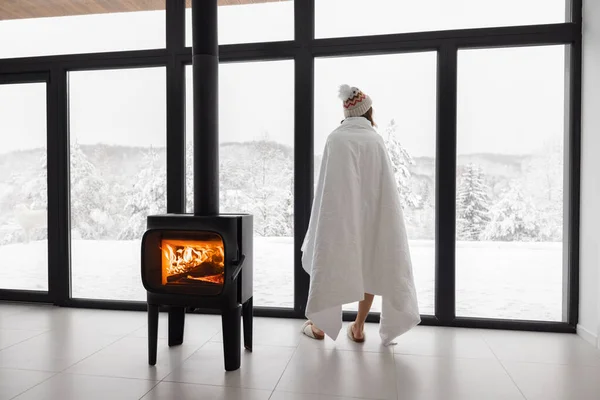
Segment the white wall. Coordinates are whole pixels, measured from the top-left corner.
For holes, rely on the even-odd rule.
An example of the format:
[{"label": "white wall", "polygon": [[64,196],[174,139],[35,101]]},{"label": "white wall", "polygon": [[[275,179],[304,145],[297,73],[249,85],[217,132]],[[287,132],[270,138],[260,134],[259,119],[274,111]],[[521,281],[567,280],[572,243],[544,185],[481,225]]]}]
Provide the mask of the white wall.
[{"label": "white wall", "polygon": [[600,213],[600,0],[584,0],[583,21],[583,73],[582,136],[581,181],[581,215],[580,238],[580,311],[578,331],[583,338],[599,347],[600,329]]}]

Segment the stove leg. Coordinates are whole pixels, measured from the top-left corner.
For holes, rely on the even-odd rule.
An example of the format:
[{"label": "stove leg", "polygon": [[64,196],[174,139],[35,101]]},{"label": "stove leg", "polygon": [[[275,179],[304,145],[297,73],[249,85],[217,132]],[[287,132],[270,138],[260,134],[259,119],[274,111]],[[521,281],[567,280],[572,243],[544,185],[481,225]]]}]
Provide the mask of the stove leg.
[{"label": "stove leg", "polygon": [[253,299],[252,297],[243,304],[242,310],[243,318],[244,341],[244,345],[247,350],[252,351],[253,343]]},{"label": "stove leg", "polygon": [[155,305],[148,304],[148,349],[149,365],[155,365],[157,360],[158,329],[159,317],[159,306]]},{"label": "stove leg", "polygon": [[226,371],[234,371],[240,368],[241,362],[241,321],[242,305],[238,305],[231,309],[227,309],[223,310],[222,317],[223,342],[224,354],[224,362]]},{"label": "stove leg", "polygon": [[173,346],[182,345],[184,337],[185,315],[185,307],[170,307],[168,316],[169,318],[168,324],[169,329],[168,336],[168,342],[169,346]]}]

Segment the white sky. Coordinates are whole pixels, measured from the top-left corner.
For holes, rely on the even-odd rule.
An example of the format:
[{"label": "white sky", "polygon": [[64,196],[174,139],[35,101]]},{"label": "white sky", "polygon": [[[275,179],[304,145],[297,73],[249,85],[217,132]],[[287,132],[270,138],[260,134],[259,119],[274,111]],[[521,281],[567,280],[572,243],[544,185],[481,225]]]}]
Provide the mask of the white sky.
[{"label": "white sky", "polygon": [[131,146],[149,146],[162,147],[166,146],[166,67],[156,67],[154,68],[109,70],[101,71],[78,71],[69,73],[69,110],[71,139],[76,138],[80,144],[104,143]]},{"label": "white sky", "polygon": [[[488,152],[517,154],[538,151],[547,138],[562,136],[564,89],[564,48],[558,47],[465,51],[459,54],[459,153]],[[359,86],[373,98],[376,117],[382,129],[391,118],[395,118],[404,144],[414,156],[435,155],[435,53],[316,60],[315,93],[315,149],[319,153],[326,136],[341,120],[341,105],[337,97],[337,85],[344,83]],[[369,0],[334,0],[317,0],[316,32],[318,37],[416,31],[503,25],[562,22],[565,14],[564,0],[423,0]],[[103,143],[124,145],[165,146],[165,70],[160,68],[130,70],[77,72],[69,75],[71,133],[81,143]],[[165,46],[164,11],[7,21],[0,21],[0,58],[6,57],[156,48]],[[222,141],[244,141],[260,138],[267,131],[271,139],[287,144],[293,144],[294,111],[293,61],[223,65],[220,71],[220,132]],[[0,135],[5,138],[0,153],[45,144],[45,110],[43,85],[0,86]],[[293,2],[282,2],[247,6],[220,7],[220,43],[232,43],[293,39]]]}]

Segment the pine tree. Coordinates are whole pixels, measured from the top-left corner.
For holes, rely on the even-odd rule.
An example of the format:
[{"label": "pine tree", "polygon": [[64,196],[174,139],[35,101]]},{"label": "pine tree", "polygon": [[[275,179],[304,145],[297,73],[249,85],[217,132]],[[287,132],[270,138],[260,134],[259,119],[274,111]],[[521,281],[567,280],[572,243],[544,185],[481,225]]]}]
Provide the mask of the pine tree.
[{"label": "pine tree", "polygon": [[457,236],[459,240],[468,240],[472,241],[479,240],[482,233],[489,221],[489,200],[482,170],[479,166],[472,164],[468,164],[461,176],[457,194]]},{"label": "pine tree", "polygon": [[490,211],[491,218],[489,223],[483,233],[483,238],[487,240],[504,241],[540,241],[540,229],[539,214],[537,209],[532,201],[524,195],[518,184],[512,183],[510,187],[498,203],[493,206]]},{"label": "pine tree", "polygon": [[21,188],[21,192],[26,200],[26,204],[23,204],[28,208],[33,210],[46,209],[47,207],[47,153],[44,148],[41,154],[37,169],[35,178],[29,181],[23,181],[20,179],[15,183]]},{"label": "pine tree", "polygon": [[526,195],[531,197],[539,211],[541,230],[541,240],[554,241],[561,241],[563,236],[563,199],[564,155],[562,137],[553,139],[543,145],[542,149],[537,153],[532,155],[524,165],[525,177],[523,185],[526,190]]},{"label": "pine tree", "polygon": [[293,207],[294,203],[293,192],[293,171],[292,150],[284,145],[273,142],[266,133],[260,140],[242,143],[225,143],[220,145],[220,207],[222,212],[239,213],[249,213],[254,215],[254,230],[257,235],[274,237],[293,236]]},{"label": "pine tree", "polygon": [[194,177],[193,172],[193,156],[194,158],[193,149],[193,143],[189,142],[186,146],[186,159],[185,163],[186,177],[186,211],[193,211],[193,196],[194,190],[193,181]]},{"label": "pine tree", "polygon": [[[41,153],[37,167],[32,172],[36,175],[31,179],[27,179],[28,172],[14,174],[12,178],[12,182],[18,194],[11,203],[15,209],[10,209],[11,215],[19,209],[23,212],[35,211],[40,212],[47,212],[47,153],[45,149],[41,149]],[[40,226],[30,230],[25,229],[16,234],[25,241],[34,240],[43,240],[47,239],[47,228]]]},{"label": "pine tree", "polygon": [[129,195],[126,210],[129,215],[128,223],[118,237],[122,240],[140,239],[146,229],[146,217],[149,215],[162,213],[166,212],[166,170],[164,161],[154,149],[150,148],[144,157],[144,167],[140,172],[137,178],[137,181]]},{"label": "pine tree", "polygon": [[252,146],[228,145],[221,146],[220,169],[220,204],[223,212],[234,213],[251,212],[247,204],[246,191],[246,187],[252,178],[250,169],[247,164],[253,158],[250,153]]},{"label": "pine tree", "polygon": [[79,144],[75,141],[70,145],[71,209],[71,219],[72,235],[77,238],[90,239],[102,239],[106,237],[107,230],[110,226],[110,216],[106,213],[108,189],[105,183],[97,171],[95,167],[89,160],[82,150]]},{"label": "pine tree", "polygon": [[283,236],[293,237],[294,233],[294,185],[293,172],[290,171],[290,177],[291,175],[290,183],[286,192],[284,204],[283,203],[284,227],[285,231]]},{"label": "pine tree", "polygon": [[419,203],[419,198],[413,191],[410,184],[411,178],[410,166],[416,165],[414,160],[401,144],[396,131],[398,126],[393,118],[385,129],[384,140],[392,165],[395,178],[400,196],[403,209],[410,208],[414,209],[418,207]]},{"label": "pine tree", "polygon": [[251,159],[248,168],[252,173],[245,191],[250,207],[251,212],[255,219],[255,232],[261,236],[286,236],[286,231],[288,231],[286,209],[286,190],[292,177],[291,168],[287,168],[290,159],[286,156],[284,147],[270,140],[266,133],[262,140],[252,143]]}]

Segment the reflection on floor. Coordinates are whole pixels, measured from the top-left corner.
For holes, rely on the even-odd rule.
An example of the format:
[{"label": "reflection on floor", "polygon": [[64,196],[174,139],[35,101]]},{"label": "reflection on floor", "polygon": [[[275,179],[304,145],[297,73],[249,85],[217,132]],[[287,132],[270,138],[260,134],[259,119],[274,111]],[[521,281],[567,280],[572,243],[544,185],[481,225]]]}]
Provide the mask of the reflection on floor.
[{"label": "reflection on floor", "polygon": [[253,353],[244,353],[241,370],[230,373],[223,372],[220,321],[216,316],[188,315],[184,346],[169,349],[166,343],[166,316],[162,314],[158,361],[155,368],[146,364],[146,313],[73,309],[0,303],[0,399],[59,399],[63,400],[178,399],[310,400],[377,399],[427,400],[550,399],[600,399],[600,352],[575,335],[568,335],[419,327],[401,338],[396,346],[387,348],[380,347],[376,324],[367,326],[367,343],[358,346],[341,335],[338,341],[315,342],[299,335],[301,321],[257,318],[255,324],[255,348]]}]

